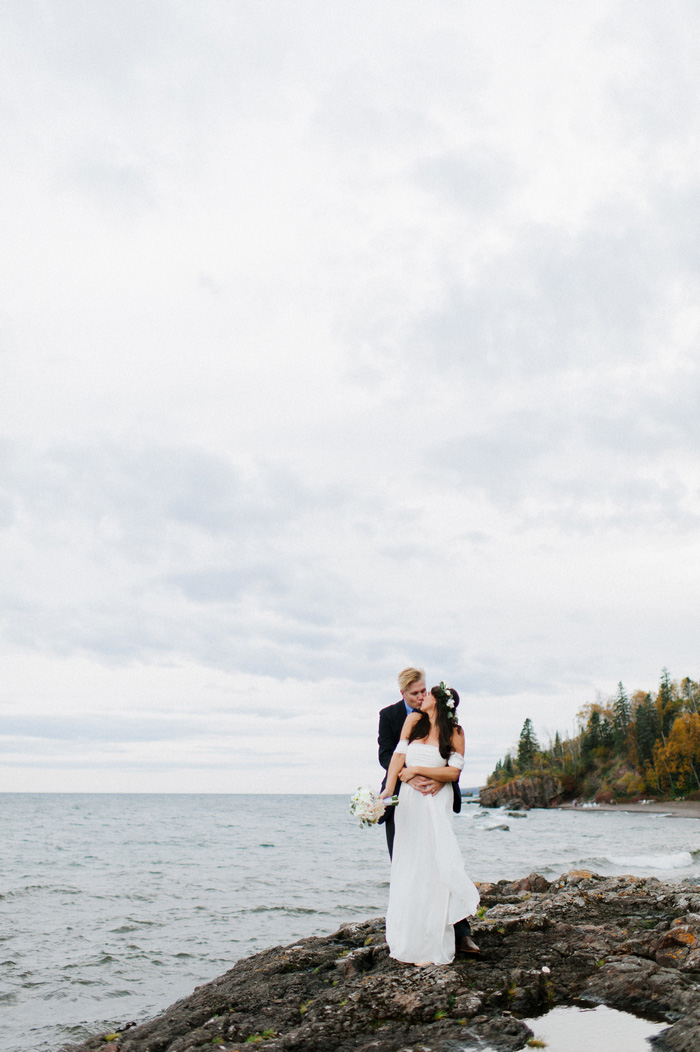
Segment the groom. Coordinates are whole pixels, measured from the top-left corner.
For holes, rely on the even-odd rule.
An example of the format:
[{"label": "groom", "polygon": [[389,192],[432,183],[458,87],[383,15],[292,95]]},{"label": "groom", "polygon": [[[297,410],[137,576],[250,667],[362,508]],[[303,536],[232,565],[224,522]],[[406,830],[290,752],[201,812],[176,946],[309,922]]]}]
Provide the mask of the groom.
[{"label": "groom", "polygon": [[[420,711],[422,702],[427,695],[424,670],[410,667],[399,673],[398,680],[402,700],[381,710],[379,716],[379,728],[378,739],[380,764],[387,772],[394,751],[400,740],[401,733],[406,717],[412,712]],[[460,952],[473,955],[480,953],[479,948],[471,937],[471,928],[467,919],[454,923],[456,949]],[[428,777],[418,776],[411,780],[411,786],[425,795],[437,793],[445,784]],[[395,809],[389,806],[380,822],[384,821],[390,859],[393,855],[393,846],[395,830]],[[453,785],[453,811],[458,814],[461,810],[461,795],[457,780]],[[384,790],[386,782],[386,773],[380,789]],[[398,794],[402,784],[399,779],[396,789]]]}]

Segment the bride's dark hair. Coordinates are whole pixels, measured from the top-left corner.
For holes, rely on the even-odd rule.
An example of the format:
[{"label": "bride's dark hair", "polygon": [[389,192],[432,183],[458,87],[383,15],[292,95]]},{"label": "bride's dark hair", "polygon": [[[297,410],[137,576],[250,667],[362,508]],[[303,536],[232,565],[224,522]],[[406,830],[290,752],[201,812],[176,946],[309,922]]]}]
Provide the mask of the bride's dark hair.
[{"label": "bride's dark hair", "polygon": [[[445,689],[441,686],[432,687],[430,692],[436,700],[436,721],[439,737],[439,750],[442,757],[447,760],[452,752],[452,736],[455,729],[462,729],[457,722],[456,711],[459,701],[459,696],[456,690],[450,687]],[[410,730],[409,737],[409,742],[420,739],[427,738],[430,732],[430,720],[427,713],[421,713],[420,717]]]}]

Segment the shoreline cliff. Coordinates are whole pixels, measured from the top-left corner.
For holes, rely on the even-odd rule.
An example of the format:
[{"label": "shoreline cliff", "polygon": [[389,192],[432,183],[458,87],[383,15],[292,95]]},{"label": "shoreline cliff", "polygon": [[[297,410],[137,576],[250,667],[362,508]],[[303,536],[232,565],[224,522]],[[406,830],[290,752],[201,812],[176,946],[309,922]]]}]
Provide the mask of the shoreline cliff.
[{"label": "shoreline cliff", "polygon": [[690,1052],[700,1047],[700,886],[696,883],[664,884],[654,878],[605,877],[585,871],[571,871],[552,884],[536,873],[519,881],[480,885],[482,907],[473,927],[483,955],[473,958],[458,957],[452,965],[419,969],[389,959],[382,917],[346,925],[330,936],[306,938],[290,946],[273,948],[240,961],[221,977],[202,986],[150,1021],[100,1034],[70,1048],[70,1052],[94,1052],[108,1047],[116,1052],[188,1052],[215,1047],[224,1052],[239,1052],[254,1047],[266,1052],[446,1052],[494,1049],[510,1052],[526,1047],[533,1034],[522,1020],[563,1004],[605,1005],[670,1024],[651,1043],[656,1052]]}]

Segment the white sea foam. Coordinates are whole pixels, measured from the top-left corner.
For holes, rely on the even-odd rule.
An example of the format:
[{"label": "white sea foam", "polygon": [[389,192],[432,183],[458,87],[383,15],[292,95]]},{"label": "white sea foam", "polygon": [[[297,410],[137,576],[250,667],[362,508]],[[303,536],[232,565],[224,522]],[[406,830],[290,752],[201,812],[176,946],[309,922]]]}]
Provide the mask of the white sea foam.
[{"label": "white sea foam", "polygon": [[694,859],[690,852],[684,851],[669,854],[643,855],[607,856],[607,860],[614,866],[627,867],[633,872],[643,871],[647,869],[653,869],[671,871],[689,868],[693,865]]}]

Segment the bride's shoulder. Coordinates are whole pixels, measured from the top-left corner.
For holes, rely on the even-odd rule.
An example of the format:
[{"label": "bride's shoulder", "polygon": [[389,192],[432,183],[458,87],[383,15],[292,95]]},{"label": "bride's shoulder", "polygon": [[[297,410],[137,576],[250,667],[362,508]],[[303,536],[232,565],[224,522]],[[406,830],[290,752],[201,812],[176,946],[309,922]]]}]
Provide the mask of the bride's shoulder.
[{"label": "bride's shoulder", "polygon": [[451,742],[453,747],[459,745],[463,746],[465,738],[464,737],[464,732],[462,727],[458,725],[453,730],[451,738]]}]

